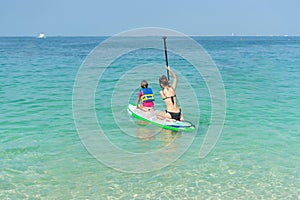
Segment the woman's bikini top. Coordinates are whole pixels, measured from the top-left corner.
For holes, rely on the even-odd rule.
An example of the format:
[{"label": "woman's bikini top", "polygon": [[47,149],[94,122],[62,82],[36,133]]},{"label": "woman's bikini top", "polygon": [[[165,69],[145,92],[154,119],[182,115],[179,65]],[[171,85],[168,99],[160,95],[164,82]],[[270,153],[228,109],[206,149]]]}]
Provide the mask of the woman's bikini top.
[{"label": "woman's bikini top", "polygon": [[[170,98],[171,98],[171,100],[174,106],[174,97],[176,97],[176,94],[172,96],[168,97],[166,95],[164,92],[164,90],[162,90],[162,91],[164,95],[166,97],[162,99],[164,100]],[[174,92],[175,94],[175,91],[171,88]]]}]

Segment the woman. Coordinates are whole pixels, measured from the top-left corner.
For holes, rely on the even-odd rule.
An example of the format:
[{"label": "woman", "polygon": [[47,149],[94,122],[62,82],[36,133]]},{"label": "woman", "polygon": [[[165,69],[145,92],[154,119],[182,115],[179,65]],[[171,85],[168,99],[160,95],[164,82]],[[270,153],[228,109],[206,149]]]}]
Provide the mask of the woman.
[{"label": "woman", "polygon": [[178,120],[183,121],[183,117],[181,113],[181,109],[179,107],[177,103],[176,94],[177,78],[176,74],[171,70],[169,66],[167,66],[167,69],[171,74],[173,78],[173,85],[171,86],[170,87],[169,82],[167,79],[165,75],[164,75],[159,79],[159,83],[162,89],[160,92],[160,94],[166,105],[166,111],[161,111],[157,113],[157,117],[164,120],[165,119],[168,121],[176,121]]},{"label": "woman", "polygon": [[[138,97],[136,103],[136,107],[139,108],[144,111],[153,111],[154,109],[154,104],[155,98],[154,100],[154,95],[151,88],[148,87],[148,82],[145,80],[144,79],[141,83],[141,90],[139,92]],[[142,104],[140,106],[139,104],[140,100],[142,100]]]}]

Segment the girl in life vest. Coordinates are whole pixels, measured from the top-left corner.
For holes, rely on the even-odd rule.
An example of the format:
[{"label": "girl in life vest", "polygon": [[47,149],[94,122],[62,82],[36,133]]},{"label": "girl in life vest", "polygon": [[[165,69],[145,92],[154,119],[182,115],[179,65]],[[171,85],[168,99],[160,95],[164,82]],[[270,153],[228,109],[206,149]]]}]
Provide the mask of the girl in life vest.
[{"label": "girl in life vest", "polygon": [[[144,79],[141,83],[141,90],[139,91],[138,98],[136,102],[137,109],[138,108],[139,108],[144,111],[153,111],[154,109],[154,100],[155,102],[154,95],[152,89],[148,87],[148,82],[145,80]],[[140,106],[139,103],[141,99],[142,103]]]}]

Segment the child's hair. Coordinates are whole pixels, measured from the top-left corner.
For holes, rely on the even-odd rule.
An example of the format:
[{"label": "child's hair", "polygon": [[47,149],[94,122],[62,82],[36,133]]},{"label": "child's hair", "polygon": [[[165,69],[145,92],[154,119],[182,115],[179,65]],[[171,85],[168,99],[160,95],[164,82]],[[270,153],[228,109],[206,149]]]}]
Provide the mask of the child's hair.
[{"label": "child's hair", "polygon": [[148,82],[145,80],[144,79],[141,83],[141,87],[144,88],[148,88]]},{"label": "child's hair", "polygon": [[166,76],[164,75],[162,75],[159,79],[159,84],[161,85],[162,84],[164,86],[168,86],[169,85],[169,81],[168,81]]}]

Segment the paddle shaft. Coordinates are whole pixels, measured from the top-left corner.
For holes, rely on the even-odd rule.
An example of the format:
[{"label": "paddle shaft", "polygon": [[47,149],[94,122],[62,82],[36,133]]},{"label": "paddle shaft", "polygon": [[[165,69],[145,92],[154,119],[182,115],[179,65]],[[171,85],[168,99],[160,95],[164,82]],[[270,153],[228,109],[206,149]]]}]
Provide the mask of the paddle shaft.
[{"label": "paddle shaft", "polygon": [[[167,52],[166,39],[168,37],[164,36],[166,37],[163,37],[164,43],[165,57],[166,62],[166,66],[168,66],[168,57]],[[167,76],[168,80],[170,80],[169,76],[169,72],[167,69]]]}]

